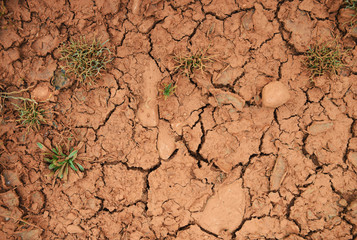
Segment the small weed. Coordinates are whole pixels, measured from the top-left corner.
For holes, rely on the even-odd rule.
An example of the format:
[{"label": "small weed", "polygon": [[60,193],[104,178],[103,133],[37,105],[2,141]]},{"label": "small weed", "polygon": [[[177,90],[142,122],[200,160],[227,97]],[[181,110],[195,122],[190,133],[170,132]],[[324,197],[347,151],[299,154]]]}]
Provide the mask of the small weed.
[{"label": "small weed", "polygon": [[[73,162],[76,160],[78,151],[73,148],[72,148],[68,151],[67,152],[63,150],[61,146],[57,146],[51,150],[50,150],[42,144],[41,143],[37,143],[38,147],[42,150],[45,151],[44,155],[44,159],[48,164],[49,162],[49,169],[53,171],[49,174],[54,177],[54,183],[57,178],[64,179],[62,180],[67,181],[68,177],[69,168],[73,169],[76,173],[78,170],[83,171],[84,171],[84,169],[82,165],[76,162],[77,163]],[[76,167],[77,165],[78,169]]]},{"label": "small weed", "polygon": [[[345,0],[344,3],[344,5],[346,9],[350,9],[354,11],[354,12],[355,13],[351,14],[351,19],[346,23],[349,23],[350,26],[353,26],[357,21],[357,0]],[[344,24],[346,24],[345,22]]]},{"label": "small weed", "polygon": [[31,86],[25,89],[19,90],[20,91],[7,92],[3,91],[4,87],[5,86],[0,86],[0,120],[4,119],[3,118],[3,111],[5,104],[5,99],[15,99],[32,102],[36,103],[36,101],[32,99],[16,96],[13,95],[19,94],[26,91],[30,89],[35,86]]},{"label": "small weed", "polygon": [[110,48],[104,47],[106,41],[102,43],[96,39],[91,42],[86,41],[85,37],[81,37],[78,41],[70,40],[69,44],[61,44],[60,50],[62,57],[59,59],[65,61],[66,65],[63,67],[67,74],[74,74],[78,81],[82,83],[91,85],[102,70],[105,70],[108,63],[112,61]]},{"label": "small weed", "polygon": [[309,49],[306,53],[305,59],[305,63],[306,67],[310,70],[311,74],[311,80],[315,77],[324,75],[325,73],[332,74],[337,74],[344,66],[345,68],[344,59],[346,52],[337,44],[320,44],[309,48]]},{"label": "small weed", "polygon": [[39,130],[41,125],[47,123],[47,119],[46,116],[47,110],[41,107],[38,103],[31,99],[29,99],[23,101],[23,105],[12,104],[15,106],[16,110],[19,114],[19,119],[15,120],[22,123],[22,125],[26,126],[27,130],[27,132],[31,129],[35,130]]},{"label": "small weed", "polygon": [[[20,218],[16,218],[16,217],[11,215],[11,211],[7,210],[0,212],[0,216],[5,218],[6,219],[13,219],[14,221],[19,223],[19,225],[26,225],[40,229],[43,229],[38,226],[29,222],[28,219]],[[10,214],[7,214],[8,213]]]},{"label": "small weed", "polygon": [[174,94],[175,90],[177,86],[171,83],[169,84],[165,84],[164,82],[163,87],[164,88],[160,90],[163,94],[165,100],[173,94]]},{"label": "small weed", "polygon": [[0,18],[7,14],[7,8],[5,6],[4,1],[0,1]]},{"label": "small weed", "polygon": [[[14,96],[12,96],[26,91],[33,87],[32,85],[31,87],[18,91],[9,92],[1,91],[0,94],[0,113],[1,113],[4,106],[4,100],[7,99],[11,98],[12,99],[19,99],[25,101],[31,101],[35,102],[34,100],[26,98]],[[3,90],[2,86],[0,86],[0,89]]]},{"label": "small weed", "polygon": [[176,56],[173,58],[176,63],[175,67],[174,72],[180,71],[184,74],[189,77],[191,77],[195,70],[201,70],[202,74],[206,66],[205,64],[209,62],[213,62],[213,58],[207,54],[208,49],[204,50],[200,49],[202,50],[198,50],[195,54],[191,55],[180,56]]},{"label": "small weed", "polygon": [[55,123],[56,128],[60,128],[62,130],[58,131],[52,131],[51,133],[54,135],[56,135],[56,140],[57,138],[58,145],[64,146],[67,148],[65,149],[70,149],[70,145],[72,141],[77,142],[78,140],[77,136],[79,130],[73,128],[73,120],[71,120],[65,124],[62,122]]},{"label": "small weed", "polygon": [[357,11],[357,0],[345,0],[344,5],[345,3],[345,8],[352,9]]}]

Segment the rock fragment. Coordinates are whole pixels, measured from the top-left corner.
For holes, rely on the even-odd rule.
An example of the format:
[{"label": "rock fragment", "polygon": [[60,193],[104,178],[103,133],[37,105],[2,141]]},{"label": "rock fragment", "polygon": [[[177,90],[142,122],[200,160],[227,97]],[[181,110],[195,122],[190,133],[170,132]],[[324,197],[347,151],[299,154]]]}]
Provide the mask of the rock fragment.
[{"label": "rock fragment", "polygon": [[317,134],[325,132],[330,129],[333,125],[333,122],[315,122],[311,124],[308,129],[308,132],[313,135],[317,135]]},{"label": "rock fragment", "polygon": [[211,89],[210,92],[214,95],[217,102],[219,106],[226,104],[232,104],[238,111],[242,111],[244,106],[245,102],[239,95],[229,92],[227,92],[217,89]]},{"label": "rock fragment", "polygon": [[71,85],[73,81],[73,79],[71,79],[67,78],[65,71],[66,70],[60,69],[56,69],[52,78],[51,79],[51,85],[55,87],[56,90],[61,90],[59,89],[67,87]]},{"label": "rock fragment", "polygon": [[287,165],[286,161],[283,157],[279,156],[276,161],[270,180],[270,190],[273,191],[277,190],[279,189],[282,182],[283,181],[286,174],[287,169]]}]

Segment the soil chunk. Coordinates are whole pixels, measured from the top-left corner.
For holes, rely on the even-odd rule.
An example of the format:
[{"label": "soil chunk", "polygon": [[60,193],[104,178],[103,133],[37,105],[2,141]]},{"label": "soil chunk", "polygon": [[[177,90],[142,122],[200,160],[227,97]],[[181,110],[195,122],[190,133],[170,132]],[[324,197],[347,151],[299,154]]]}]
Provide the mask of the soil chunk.
[{"label": "soil chunk", "polygon": [[161,78],[161,73],[153,60],[147,59],[147,61],[145,64],[145,70],[143,76],[143,90],[141,104],[140,102],[137,115],[139,119],[143,126],[148,127],[156,127],[158,123],[158,107],[156,98],[158,89],[157,88],[157,83]]},{"label": "soil chunk", "polygon": [[39,229],[34,229],[32,230],[31,230],[20,232],[16,234],[17,236],[21,237],[22,240],[29,240],[36,239],[40,239],[40,236],[42,231]]},{"label": "soil chunk", "polygon": [[5,185],[8,186],[13,187],[18,186],[22,184],[17,173],[13,171],[9,170],[5,170],[2,175],[3,175],[5,181]]},{"label": "soil chunk", "polygon": [[166,121],[160,121],[159,126],[159,131],[158,136],[157,147],[159,154],[162,159],[168,159],[174,151],[176,147],[175,144],[175,140],[171,129],[170,128],[170,124],[165,122]]},{"label": "soil chunk", "polygon": [[222,231],[227,230],[230,232],[232,232],[238,227],[241,222],[243,218],[245,207],[245,196],[241,180],[237,180],[232,183],[226,185],[222,185],[218,190],[207,202],[207,204],[203,212],[198,213],[194,216],[200,226],[209,231],[219,235]]},{"label": "soil chunk", "polygon": [[75,225],[70,225],[67,227],[67,231],[70,233],[75,234],[79,234],[84,232],[79,226]]},{"label": "soil chunk", "polygon": [[15,207],[19,205],[19,199],[15,192],[12,190],[9,191],[4,193],[3,192],[0,196],[0,199],[3,204],[9,208],[11,208]]},{"label": "soil chunk", "polygon": [[270,217],[266,217],[259,219],[255,218],[246,222],[236,236],[235,240],[244,239],[261,239],[261,235],[269,239],[283,239],[284,236],[294,233],[298,233],[299,229],[297,225],[292,221],[285,219],[278,219]]},{"label": "soil chunk", "polygon": [[314,122],[309,128],[308,130],[310,134],[315,135],[328,131],[333,125],[333,122]]},{"label": "soil chunk", "polygon": [[42,209],[45,203],[45,198],[43,194],[39,191],[35,191],[30,195],[31,203],[31,210],[35,213],[39,213],[41,209]]},{"label": "soil chunk", "polygon": [[45,101],[50,99],[53,96],[52,93],[48,87],[48,84],[46,83],[41,83],[35,88],[34,89],[31,94],[33,99],[39,102]]}]

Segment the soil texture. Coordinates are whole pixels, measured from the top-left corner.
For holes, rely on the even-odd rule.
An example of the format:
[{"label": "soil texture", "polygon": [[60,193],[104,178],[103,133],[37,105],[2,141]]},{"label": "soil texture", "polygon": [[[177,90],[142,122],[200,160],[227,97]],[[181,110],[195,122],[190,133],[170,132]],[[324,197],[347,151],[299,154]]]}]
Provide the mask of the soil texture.
[{"label": "soil texture", "polygon": [[[225,239],[346,240],[357,239],[357,25],[351,25],[352,9],[346,9],[342,0],[57,0],[4,0],[6,13],[0,17],[0,92],[24,91],[20,95],[44,103],[51,111],[50,120],[37,131],[28,131],[16,121],[18,115],[12,103],[19,103],[17,99],[5,98],[0,120],[0,239],[164,239],[201,240]],[[102,40],[113,52],[113,59],[92,86],[78,85],[75,79],[65,76],[59,48],[62,43],[82,37]],[[328,41],[338,41],[347,51],[345,66],[337,75],[327,74],[311,80],[309,71],[304,64],[305,53],[311,46]],[[57,180],[54,185],[48,165],[36,143],[40,142],[49,147],[66,144],[69,137],[72,144],[83,144],[77,155],[85,171],[69,171],[69,181]],[[175,57],[192,54],[205,49],[213,61],[207,61],[204,68],[185,75],[175,70]],[[284,90],[271,89],[264,91],[282,98],[269,101],[270,96],[262,96],[263,88],[272,82]],[[163,95],[164,88],[170,83],[176,87],[168,98]]]}]

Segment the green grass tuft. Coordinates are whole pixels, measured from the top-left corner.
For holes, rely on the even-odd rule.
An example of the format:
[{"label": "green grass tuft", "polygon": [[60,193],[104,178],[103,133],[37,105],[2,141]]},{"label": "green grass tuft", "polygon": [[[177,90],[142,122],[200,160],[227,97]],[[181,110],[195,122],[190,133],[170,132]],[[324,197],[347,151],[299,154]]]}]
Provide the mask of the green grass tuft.
[{"label": "green grass tuft", "polygon": [[324,75],[325,73],[337,75],[341,69],[345,67],[344,60],[346,53],[341,46],[336,43],[331,44],[321,44],[310,47],[305,56],[305,65],[311,73],[311,77],[312,81],[314,79],[312,78]]},{"label": "green grass tuft", "polygon": [[47,122],[47,110],[45,109],[36,102],[34,100],[30,99],[26,100],[25,98],[22,105],[12,104],[14,105],[16,110],[19,114],[19,119],[16,120],[26,127],[27,131],[27,132],[31,129],[35,130],[39,130],[42,124],[46,124]]},{"label": "green grass tuft", "polygon": [[72,147],[69,151],[64,151],[64,150],[61,146],[57,146],[53,148],[50,150],[41,143],[37,143],[38,147],[43,151],[44,151],[44,159],[49,165],[49,169],[52,171],[50,175],[54,177],[54,183],[57,178],[63,179],[65,181],[69,180],[68,179],[69,168],[76,172],[79,171],[84,171],[84,169],[82,165],[74,161],[77,159],[78,150],[73,149]]},{"label": "green grass tuft", "polygon": [[163,89],[159,90],[161,91],[163,95],[165,100],[173,94],[174,94],[175,90],[177,86],[171,83],[167,84],[163,84]]},{"label": "green grass tuft", "polygon": [[26,98],[25,97],[13,96],[14,95],[19,94],[23,92],[27,91],[35,86],[31,86],[25,89],[21,89],[23,90],[9,92],[3,91],[4,88],[5,87],[0,84],[0,120],[1,118],[3,113],[3,109],[5,104],[5,99],[14,99],[21,100],[25,102],[26,101],[36,103],[36,101],[32,99]]},{"label": "green grass tuft", "polygon": [[72,40],[67,44],[64,43],[60,48],[60,52],[62,57],[59,59],[65,61],[66,64],[63,68],[67,74],[73,74],[79,82],[83,84],[87,84],[91,85],[96,79],[101,72],[106,69],[107,64],[112,61],[110,48],[104,47],[106,41],[102,43],[96,39],[89,43],[83,36],[78,40]]},{"label": "green grass tuft", "polygon": [[350,9],[354,11],[354,12],[355,13],[351,14],[351,18],[348,22],[351,27],[355,25],[357,21],[357,0],[345,0],[344,5],[346,9]]},{"label": "green grass tuft", "polygon": [[357,11],[357,0],[345,0],[345,1],[344,3],[346,8],[352,9]]},{"label": "green grass tuft", "polygon": [[178,72],[179,71],[185,75],[189,77],[191,77],[193,74],[195,70],[199,70],[203,73],[206,67],[206,63],[211,62],[213,62],[213,58],[207,54],[208,49],[204,50],[200,49],[202,50],[199,50],[195,53],[191,55],[176,56],[173,58],[175,62],[175,67],[174,72]]},{"label": "green grass tuft", "polygon": [[7,8],[5,6],[4,1],[0,1],[0,18],[6,15],[7,13]]}]

